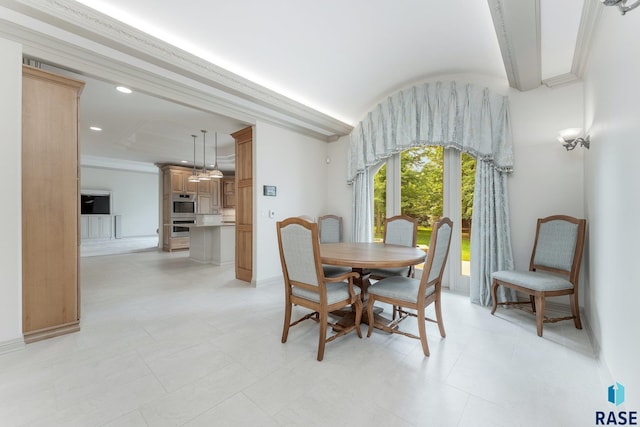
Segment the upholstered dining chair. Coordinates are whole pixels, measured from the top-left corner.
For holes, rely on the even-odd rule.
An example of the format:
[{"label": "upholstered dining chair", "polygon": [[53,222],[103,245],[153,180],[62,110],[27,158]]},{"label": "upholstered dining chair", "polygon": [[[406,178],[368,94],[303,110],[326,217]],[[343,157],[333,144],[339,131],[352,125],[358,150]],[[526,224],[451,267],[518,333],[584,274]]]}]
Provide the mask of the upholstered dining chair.
[{"label": "upholstered dining chair", "polygon": [[[367,337],[370,337],[374,327],[374,302],[379,301],[393,305],[400,317],[385,325],[375,324],[386,332],[400,334],[421,341],[423,351],[425,356],[429,356],[425,322],[430,321],[438,324],[440,334],[444,339],[446,335],[442,318],[441,303],[441,282],[449,251],[453,224],[449,218],[443,218],[435,224],[431,237],[429,248],[421,279],[403,276],[392,276],[379,280],[368,288],[367,310],[369,326]],[[418,324],[419,336],[400,330],[398,324],[409,316],[417,318]],[[425,308],[434,303],[435,313],[435,320],[425,316]]]},{"label": "upholstered dining chair", "polygon": [[[318,223],[320,243],[342,243],[342,217],[336,215],[329,214],[318,217]],[[347,267],[328,265],[323,264],[323,270],[326,277],[335,277],[351,271],[351,268]]]},{"label": "upholstered dining chair", "polygon": [[[583,250],[586,226],[586,220],[563,215],[555,215],[537,220],[537,224],[534,243],[528,271],[519,271],[505,270],[492,273],[491,295],[493,300],[491,314],[495,313],[498,305],[531,304],[532,311],[536,314],[537,333],[540,338],[543,334],[543,323],[547,322],[552,323],[563,320],[574,320],[574,324],[577,329],[582,329],[579,310],[578,295],[578,279]],[[571,316],[563,317],[549,318],[544,315],[545,307],[545,297],[570,295]],[[529,301],[507,301],[499,302],[497,298],[497,289],[499,285],[529,295]]]},{"label": "upholstered dining chair", "polygon": [[338,243],[342,242],[342,231],[343,223],[342,218],[343,217],[331,214],[318,216],[319,238],[321,243]]},{"label": "upholstered dining chair", "polygon": [[[334,278],[326,278],[321,266],[318,230],[317,224],[295,216],[276,223],[277,235],[285,288],[285,310],[282,343],[287,341],[289,328],[307,319],[312,319],[320,323],[317,361],[323,360],[325,344],[356,329],[358,336],[362,337],[360,327],[362,312],[361,291],[359,287],[353,285],[353,280],[358,274],[350,272]],[[328,313],[350,305],[355,308],[355,325],[344,326],[328,322]],[[313,311],[291,323],[292,308],[294,304]],[[327,328],[328,324],[336,333],[327,338]]]},{"label": "upholstered dining chair", "polygon": [[[398,215],[385,219],[384,225],[384,243],[412,247],[416,247],[418,221],[410,216],[404,215]],[[414,269],[412,265],[407,267],[380,269],[371,269],[369,278],[379,280],[391,276],[403,276],[414,277]]]}]

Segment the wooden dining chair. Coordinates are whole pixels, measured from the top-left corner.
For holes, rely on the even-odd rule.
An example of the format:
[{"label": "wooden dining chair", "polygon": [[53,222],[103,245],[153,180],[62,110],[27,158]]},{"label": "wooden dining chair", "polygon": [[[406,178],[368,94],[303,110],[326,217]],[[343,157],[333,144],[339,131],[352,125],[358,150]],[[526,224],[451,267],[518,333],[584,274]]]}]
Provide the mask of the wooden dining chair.
[{"label": "wooden dining chair", "polygon": [[[335,215],[329,214],[318,217],[318,226],[320,243],[342,243],[342,217]],[[323,264],[323,270],[326,277],[336,277],[353,270],[348,267],[329,265]]]},{"label": "wooden dining chair", "polygon": [[[540,338],[543,334],[543,322],[552,323],[563,320],[574,320],[574,324],[577,329],[582,329],[579,310],[578,293],[579,273],[583,250],[586,226],[586,220],[563,215],[556,215],[537,219],[536,234],[528,271],[519,271],[505,270],[492,273],[491,295],[493,300],[491,314],[495,313],[498,305],[531,304],[532,311],[536,314],[537,333]],[[551,318],[545,316],[545,297],[570,295],[571,316]],[[507,301],[499,302],[497,298],[497,291],[498,285],[524,293],[529,296],[529,301]]]},{"label": "wooden dining chair", "polygon": [[343,223],[342,218],[343,217],[331,214],[318,216],[319,238],[321,243],[338,243],[342,242],[342,231]]},{"label": "wooden dining chair", "polygon": [[[411,247],[415,247],[417,239],[417,231],[418,221],[410,216],[404,215],[398,215],[385,219],[384,225],[384,244],[390,244]],[[414,269],[412,265],[406,267],[371,269],[369,278],[377,280],[392,276],[401,276],[414,277]]]},{"label": "wooden dining chair", "polygon": [[[428,252],[421,279],[403,276],[391,276],[380,280],[369,287],[368,292],[367,310],[369,326],[367,337],[370,337],[375,325],[387,332],[399,334],[421,341],[423,351],[425,356],[429,356],[425,321],[438,323],[440,335],[444,338],[446,336],[441,311],[441,282],[449,251],[453,224],[449,218],[443,218],[434,225]],[[392,304],[400,316],[386,325],[374,324],[374,305],[376,301]],[[418,324],[419,336],[400,330],[398,324],[409,316],[417,318]],[[424,311],[429,304],[434,304],[436,320],[426,317]]]},{"label": "wooden dining chair", "polygon": [[[329,278],[324,275],[321,262],[317,224],[294,216],[277,223],[277,235],[285,288],[285,311],[282,344],[287,341],[289,328],[307,319],[318,321],[320,325],[317,361],[323,360],[325,344],[355,329],[361,339],[360,323],[362,314],[361,289],[353,284],[353,279],[359,275],[351,271],[334,278]],[[343,326],[336,323],[328,323],[328,313],[352,305],[355,309],[355,325]],[[312,310],[312,312],[291,323],[293,304]],[[336,333],[327,338],[327,326],[331,327]]]}]

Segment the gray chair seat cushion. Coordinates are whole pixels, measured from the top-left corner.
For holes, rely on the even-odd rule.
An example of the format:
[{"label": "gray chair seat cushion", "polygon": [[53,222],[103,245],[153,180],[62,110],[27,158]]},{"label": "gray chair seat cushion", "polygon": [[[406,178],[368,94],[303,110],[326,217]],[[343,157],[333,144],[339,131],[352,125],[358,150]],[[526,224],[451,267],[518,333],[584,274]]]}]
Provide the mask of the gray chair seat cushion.
[{"label": "gray chair seat cushion", "polygon": [[[390,276],[392,277],[385,278],[371,285],[368,289],[368,293],[376,295],[400,300],[415,303],[416,303],[421,280],[402,276]],[[426,291],[426,297],[435,291],[435,287],[431,286]]]},{"label": "gray chair seat cushion", "polygon": [[[349,298],[348,286],[348,282],[339,282],[337,283],[326,283],[327,297],[327,303],[330,304],[345,300]],[[294,286],[292,289],[292,294],[299,297],[318,303],[320,302],[320,297],[319,293],[315,292],[299,287]],[[353,286],[354,293],[359,296],[361,289],[357,286]]]},{"label": "gray chair seat cushion", "polygon": [[537,291],[548,291],[572,289],[573,287],[571,282],[557,275],[550,273],[538,271],[515,271],[505,270],[495,272],[491,274],[492,279],[495,279]]},{"label": "gray chair seat cushion", "polygon": [[400,267],[398,268],[374,269],[370,270],[370,275],[373,277],[382,277],[384,278],[394,276],[407,276],[409,272],[409,267]]},{"label": "gray chair seat cushion", "polygon": [[347,273],[351,272],[353,270],[349,267],[345,267],[332,265],[323,264],[322,267],[324,272],[324,276],[329,278],[338,276]]}]

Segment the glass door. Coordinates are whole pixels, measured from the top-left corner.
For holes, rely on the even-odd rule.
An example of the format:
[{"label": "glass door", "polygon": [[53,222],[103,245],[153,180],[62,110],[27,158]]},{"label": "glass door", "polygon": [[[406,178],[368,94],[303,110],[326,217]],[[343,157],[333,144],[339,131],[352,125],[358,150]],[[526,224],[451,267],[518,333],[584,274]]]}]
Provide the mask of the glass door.
[{"label": "glass door", "polygon": [[456,291],[468,293],[470,268],[470,237],[475,175],[475,159],[471,156],[453,149],[431,146],[412,148],[390,158],[372,171],[373,189],[373,232],[374,240],[382,240],[382,225],[384,218],[399,214],[404,214],[418,219],[419,223],[417,241],[418,246],[427,250],[433,224],[444,216],[450,217],[455,224],[448,263],[443,283]]}]

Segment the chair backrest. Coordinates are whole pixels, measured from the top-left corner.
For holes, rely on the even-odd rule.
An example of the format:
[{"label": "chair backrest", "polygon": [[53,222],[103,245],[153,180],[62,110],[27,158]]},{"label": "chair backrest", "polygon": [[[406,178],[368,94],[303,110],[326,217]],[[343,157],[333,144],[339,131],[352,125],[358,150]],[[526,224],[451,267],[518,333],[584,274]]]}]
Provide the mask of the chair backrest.
[{"label": "chair backrest", "polygon": [[582,257],[586,226],[586,220],[563,215],[556,215],[538,219],[535,240],[530,263],[530,270],[544,270],[568,275],[571,282],[576,284]]},{"label": "chair backrest", "polygon": [[320,243],[338,243],[342,242],[342,217],[334,215],[325,215],[318,218],[319,233]]},{"label": "chair backrest", "polygon": [[312,290],[320,291],[319,287],[323,287],[324,283],[320,258],[317,224],[298,217],[292,217],[276,223],[282,269],[286,286],[296,285]]},{"label": "chair backrest", "polygon": [[451,240],[453,223],[449,218],[445,217],[438,221],[433,228],[431,236],[427,258],[425,263],[421,280],[421,291],[435,283],[438,288],[440,286],[449,251]]},{"label": "chair backrest", "polygon": [[398,215],[386,219],[384,225],[384,243],[412,247],[416,247],[417,231],[417,227],[418,223],[416,219],[405,215]]}]

